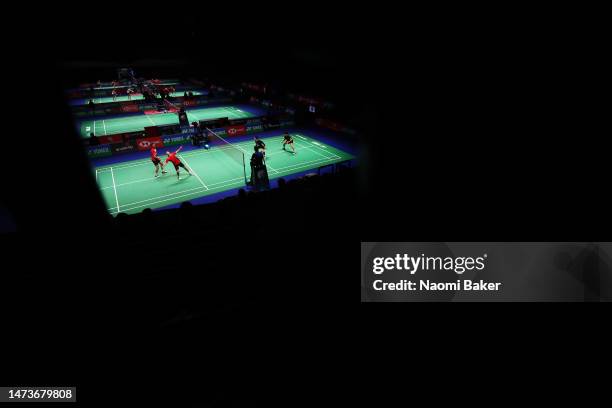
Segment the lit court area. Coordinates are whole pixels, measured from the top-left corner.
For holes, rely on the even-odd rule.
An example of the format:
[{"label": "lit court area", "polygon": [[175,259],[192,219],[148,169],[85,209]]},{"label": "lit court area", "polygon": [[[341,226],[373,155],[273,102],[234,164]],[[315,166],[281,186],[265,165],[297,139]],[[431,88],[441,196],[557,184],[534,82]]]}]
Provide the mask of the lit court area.
[{"label": "lit court area", "polygon": [[[203,149],[180,152],[177,156],[192,172],[194,176],[190,176],[182,168],[179,180],[171,162],[166,167],[167,173],[154,178],[154,166],[149,158],[95,168],[95,176],[110,213],[115,216],[119,212],[128,214],[141,212],[145,208],[159,208],[238,188],[244,187],[246,180],[250,180],[250,167],[249,162],[254,145],[253,140],[242,142],[213,146],[208,150]],[[285,152],[282,148],[282,135],[280,131],[278,135],[261,139],[266,143],[266,162],[269,178],[273,179],[321,167],[354,159],[352,155],[314,139],[305,133],[291,133],[294,139],[297,154],[292,154],[289,146]],[[174,151],[178,146],[158,148],[159,156],[165,159],[166,150]]]},{"label": "lit court area", "polygon": [[[79,127],[80,135],[84,138],[88,138],[92,132],[97,136],[111,135],[121,133],[143,131],[145,127],[154,126],[178,124],[179,122],[177,113],[168,112],[170,113],[146,114],[141,114],[111,118],[103,119],[87,120],[79,122]],[[236,119],[254,117],[253,113],[235,106],[219,106],[215,107],[208,107],[196,109],[187,109],[187,115],[190,122],[196,121],[216,119],[226,117],[230,119]]]},{"label": "lit court area", "polygon": [[[119,95],[114,98],[111,96],[103,96],[91,98],[94,104],[99,104],[117,102],[126,102],[144,100],[144,96],[140,93],[136,93],[129,97],[126,95]],[[80,106],[87,105],[90,99],[80,98],[82,99],[73,99],[68,103],[72,106]],[[172,97],[180,97],[184,96],[184,91],[171,92],[170,95]],[[195,96],[203,95],[203,92],[199,91],[187,91],[192,93]]]}]

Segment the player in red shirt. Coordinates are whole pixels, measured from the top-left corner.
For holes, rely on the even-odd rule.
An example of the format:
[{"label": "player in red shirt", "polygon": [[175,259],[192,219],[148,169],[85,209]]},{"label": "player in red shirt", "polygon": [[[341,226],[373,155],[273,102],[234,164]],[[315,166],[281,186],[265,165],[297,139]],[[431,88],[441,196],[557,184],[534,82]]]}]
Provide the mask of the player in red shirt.
[{"label": "player in red shirt", "polygon": [[172,162],[175,168],[177,174],[177,178],[180,180],[179,166],[183,168],[187,171],[189,175],[193,175],[191,172],[176,156],[178,153],[182,148],[182,146],[180,146],[175,152],[171,153],[168,150],[166,153],[168,157],[166,158],[165,163]]},{"label": "player in red shirt", "polygon": [[151,160],[153,163],[155,167],[155,177],[158,177],[159,170],[160,166],[162,170],[162,174],[168,173],[164,169],[165,165],[162,161],[158,156],[157,154],[157,150],[154,145],[150,150],[151,156]]}]

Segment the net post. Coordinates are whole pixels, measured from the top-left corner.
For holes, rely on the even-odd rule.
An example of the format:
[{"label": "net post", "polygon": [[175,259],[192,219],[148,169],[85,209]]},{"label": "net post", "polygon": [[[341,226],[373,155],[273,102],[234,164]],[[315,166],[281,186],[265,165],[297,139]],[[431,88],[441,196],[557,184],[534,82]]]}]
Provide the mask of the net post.
[{"label": "net post", "polygon": [[242,153],[243,163],[243,170],[245,182],[245,185],[249,185],[248,184],[246,173],[246,166],[244,153]]}]

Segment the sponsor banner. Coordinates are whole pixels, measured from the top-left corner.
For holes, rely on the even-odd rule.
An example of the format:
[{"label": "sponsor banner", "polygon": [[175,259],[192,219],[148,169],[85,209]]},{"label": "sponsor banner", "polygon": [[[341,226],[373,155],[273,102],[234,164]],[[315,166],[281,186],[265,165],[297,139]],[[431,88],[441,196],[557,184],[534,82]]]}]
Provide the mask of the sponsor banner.
[{"label": "sponsor banner", "polygon": [[261,117],[257,117],[255,118],[242,118],[234,119],[230,120],[230,125],[239,125],[243,124],[250,125],[257,124],[261,122]]},{"label": "sponsor banner", "polygon": [[196,106],[200,103],[198,101],[191,99],[184,99],[183,102],[183,106]]},{"label": "sponsor banner", "polygon": [[264,128],[262,124],[257,124],[255,125],[247,126],[247,133],[251,133],[260,132],[264,130]]},{"label": "sponsor banner", "polygon": [[225,128],[208,128],[210,129],[216,134],[223,137],[227,136],[227,134]]},{"label": "sponsor banner", "polygon": [[113,154],[114,153],[124,153],[134,151],[136,150],[136,146],[132,143],[128,143],[124,144],[115,144],[111,146]]},{"label": "sponsor banner", "polygon": [[184,126],[181,126],[180,129],[180,133],[183,134],[187,134],[192,135],[190,134],[195,134],[195,127],[188,125]]},{"label": "sponsor banner", "polygon": [[178,144],[189,143],[191,135],[189,134],[179,134],[175,135],[167,136],[163,137],[163,145],[165,146],[174,145]]},{"label": "sponsor banner", "polygon": [[116,135],[112,135],[102,136],[98,137],[100,144],[110,144],[123,143],[123,134],[114,134]]},{"label": "sponsor banner", "polygon": [[262,118],[260,117],[255,117],[257,118],[252,118],[246,119],[246,122],[244,122],[248,125],[252,125],[259,124],[262,122]]},{"label": "sponsor banner", "polygon": [[137,104],[131,103],[124,103],[126,104],[121,104],[121,111],[124,112],[139,112],[139,107]]},{"label": "sponsor banner", "polygon": [[97,146],[92,146],[88,147],[88,156],[92,158],[103,157],[109,156],[113,154],[112,153],[110,145],[101,145]]},{"label": "sponsor banner", "polygon": [[239,125],[230,126],[226,127],[226,133],[230,136],[238,136],[245,135],[246,133],[246,126],[243,124]]},{"label": "sponsor banner", "polygon": [[137,149],[141,151],[148,150],[154,146],[159,147],[163,147],[164,145],[162,137],[157,136],[159,137],[153,137],[136,139],[136,145]]}]

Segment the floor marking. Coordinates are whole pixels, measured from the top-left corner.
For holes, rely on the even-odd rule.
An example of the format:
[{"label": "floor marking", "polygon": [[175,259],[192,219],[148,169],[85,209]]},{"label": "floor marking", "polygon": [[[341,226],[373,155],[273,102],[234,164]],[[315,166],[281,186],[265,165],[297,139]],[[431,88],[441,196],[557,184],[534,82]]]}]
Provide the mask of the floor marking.
[{"label": "floor marking", "polygon": [[[202,190],[201,192],[207,191],[201,187],[197,187],[165,195],[134,202],[124,205],[124,211],[130,211],[139,208],[153,205],[183,197],[198,194],[195,190]],[[303,167],[308,167],[315,163],[322,164],[328,161],[332,161],[335,159],[318,159],[310,162],[298,164],[281,168],[281,172],[291,168],[290,172]],[[222,182],[214,183],[217,187],[210,188],[210,190],[214,190],[230,186],[234,184],[243,184],[238,181],[244,179],[241,177],[235,179],[227,180]],[[159,199],[164,197],[164,199],[137,206],[133,204],[138,204],[153,200]],[[115,212],[111,212],[111,214],[115,214],[120,211]],[[111,211],[112,207],[107,210]],[[175,196],[180,193],[182,195]],[[169,197],[174,196],[176,197]]]},{"label": "floor marking", "polygon": [[[269,168],[275,172],[276,175],[277,173],[278,175],[279,171],[275,169],[267,163],[267,160],[265,160],[265,164],[267,168]],[[272,154],[268,155],[270,156],[274,155]],[[268,156],[266,153],[266,157]]]},{"label": "floor marking", "polygon": [[105,124],[105,120],[101,120],[103,121],[104,130],[104,134],[107,135],[106,127]]},{"label": "floor marking", "polygon": [[[114,132],[115,133],[109,132],[107,133],[108,135],[120,133],[125,133],[129,132],[142,131],[145,126],[134,128],[120,128],[122,129]],[[165,123],[157,124],[151,119],[151,115],[145,115],[146,119],[155,126],[162,125],[175,124],[179,123],[178,120]],[[195,116],[196,120],[204,120],[196,116],[194,112],[208,110],[217,108],[202,108],[200,109],[187,110],[187,114]],[[115,118],[110,120],[118,119],[119,120],[128,120],[133,121],[134,119],[138,121],[144,119],[140,117],[133,117],[131,118]],[[246,113],[242,115],[234,115],[240,118],[247,118],[251,116]],[[171,113],[167,113],[165,114],[157,114],[160,115],[174,115]],[[94,122],[94,134],[95,132],[95,120]],[[226,109],[228,108],[220,107],[220,109]]]},{"label": "floor marking", "polygon": [[[234,145],[230,146],[226,146],[214,147],[208,150],[193,150],[186,153],[182,154],[183,157],[192,157],[207,153],[212,153],[223,150],[234,148],[234,146],[245,145],[250,145],[251,143],[249,140],[244,142],[240,142]],[[139,162],[123,166],[112,166],[115,170],[117,170],[145,165],[150,163],[150,160],[146,159],[143,159]],[[99,167],[97,171],[108,171],[111,166],[105,167]],[[330,152],[334,157],[338,159],[342,159],[342,157],[334,153]],[[267,153],[267,156],[273,156],[281,153],[277,152],[275,153]],[[282,136],[274,138],[274,139],[279,141],[282,140]],[[297,147],[304,148],[301,144],[296,143]],[[304,142],[309,146],[316,147],[308,143]],[[307,150],[311,149],[306,148]]]},{"label": "floor marking", "polygon": [[309,147],[302,147],[301,149],[307,150],[312,152],[322,157],[329,158],[327,159],[332,158],[334,157],[330,156],[324,155],[320,153]]},{"label": "floor marking", "polygon": [[185,162],[193,174],[207,190],[209,190],[208,186],[204,183],[198,174],[193,169],[188,163],[185,158],[180,156],[181,155],[177,155],[179,158]]},{"label": "floor marking", "polygon": [[113,170],[112,166],[110,170],[111,171],[111,175],[113,183],[113,187],[116,200],[117,208],[117,213],[120,212],[120,207],[119,205],[118,198],[115,181]]},{"label": "floor marking", "polygon": [[96,126],[96,122],[94,119],[93,126],[93,131],[94,135],[96,135],[95,126]]}]

